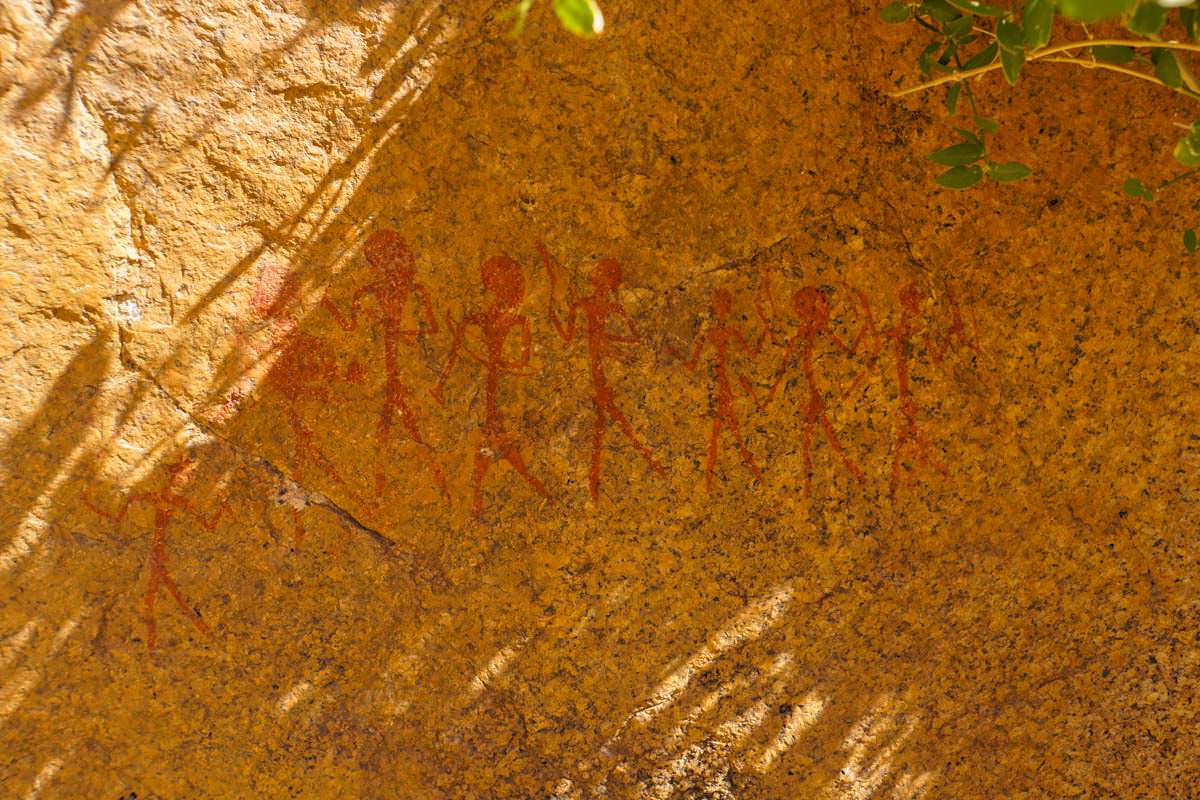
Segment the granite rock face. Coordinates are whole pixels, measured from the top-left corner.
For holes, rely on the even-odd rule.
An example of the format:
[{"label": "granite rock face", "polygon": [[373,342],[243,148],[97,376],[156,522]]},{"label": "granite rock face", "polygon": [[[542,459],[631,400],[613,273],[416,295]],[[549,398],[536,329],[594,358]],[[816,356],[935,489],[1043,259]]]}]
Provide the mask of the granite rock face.
[{"label": "granite rock face", "polygon": [[1148,207],[1119,197],[1121,178],[1150,175],[1189,109],[1113,77],[1028,67],[1020,94],[982,80],[976,92],[1002,125],[995,152],[1039,166],[1033,179],[958,195],[936,189],[921,155],[947,143],[953,125],[936,95],[888,100],[923,43],[879,22],[875,6],[775,3],[604,4],[609,30],[592,42],[571,38],[540,8],[516,41],[488,3],[13,1],[0,8],[0,348],[8,378],[0,387],[0,783],[11,797],[784,798],[1190,797],[1200,783],[1200,596],[1197,592],[1200,277],[1174,231],[1195,221],[1186,191]]}]

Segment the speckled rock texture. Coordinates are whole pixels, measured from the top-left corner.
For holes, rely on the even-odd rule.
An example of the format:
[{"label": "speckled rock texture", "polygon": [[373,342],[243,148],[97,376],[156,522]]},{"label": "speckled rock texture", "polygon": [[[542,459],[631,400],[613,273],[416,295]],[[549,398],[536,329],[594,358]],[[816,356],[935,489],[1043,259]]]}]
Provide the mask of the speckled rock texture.
[{"label": "speckled rock texture", "polygon": [[11,0],[0,7],[0,578],[0,796],[20,798],[729,798],[1192,798],[1200,796],[1200,351],[1198,262],[1180,248],[1178,230],[1199,221],[1188,186],[1151,206],[1120,197],[1122,179],[1169,177],[1168,148],[1193,110],[1147,85],[1052,64],[1029,66],[1015,95],[994,75],[976,84],[981,103],[1001,124],[994,152],[1038,168],[1030,180],[957,194],[936,188],[923,155],[954,138],[940,95],[886,96],[913,79],[921,38],[879,22],[876,5],[779,2],[604,3],[609,30],[590,43],[570,37],[541,6],[519,40],[495,17],[504,4],[288,0]]}]

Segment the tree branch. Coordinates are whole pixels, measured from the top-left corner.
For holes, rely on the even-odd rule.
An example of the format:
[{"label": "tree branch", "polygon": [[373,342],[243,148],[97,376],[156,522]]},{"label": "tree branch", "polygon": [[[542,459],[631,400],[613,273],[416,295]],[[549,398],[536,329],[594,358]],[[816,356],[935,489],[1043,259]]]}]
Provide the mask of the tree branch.
[{"label": "tree branch", "polygon": [[[1101,39],[1062,44],[1044,48],[1027,55],[1026,63],[1044,59],[1057,54],[1097,46],[1125,46],[1137,48],[1163,49],[1196,52],[1200,52],[1200,44],[1195,44],[1172,42],[1159,42],[1143,40]],[[1000,69],[1003,65],[998,60],[994,63],[968,70],[955,72],[908,88],[890,92],[889,96],[897,98],[916,93],[950,82],[963,81]],[[1081,61],[1076,63],[1083,65]]]}]

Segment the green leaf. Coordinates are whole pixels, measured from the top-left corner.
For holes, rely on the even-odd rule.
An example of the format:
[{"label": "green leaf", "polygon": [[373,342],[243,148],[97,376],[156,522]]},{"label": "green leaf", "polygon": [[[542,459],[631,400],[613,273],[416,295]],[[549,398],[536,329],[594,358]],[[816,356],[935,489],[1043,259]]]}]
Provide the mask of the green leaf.
[{"label": "green leaf", "polygon": [[1140,180],[1131,178],[1125,181],[1122,187],[1125,194],[1131,197],[1140,198],[1151,202],[1154,198],[1154,192],[1146,187]]},{"label": "green leaf", "polygon": [[529,13],[535,0],[522,0],[499,14],[499,19],[513,19],[514,22],[509,34],[516,37],[522,33],[526,25]]},{"label": "green leaf", "polygon": [[1106,19],[1120,16],[1128,10],[1133,4],[1134,0],[1058,0],[1058,5],[1062,14],[1077,21],[1085,23],[1093,23]]},{"label": "green leaf", "polygon": [[905,22],[910,18],[911,12],[910,8],[906,3],[897,1],[887,5],[880,11],[880,15],[883,21],[890,24],[897,24]]},{"label": "green leaf", "polygon": [[1014,52],[1006,50],[1001,50],[1001,56],[1002,70],[1006,79],[1010,85],[1015,86],[1017,82],[1019,71],[1025,60],[1023,50]]},{"label": "green leaf", "polygon": [[1189,39],[1195,40],[1196,36],[1196,31],[1197,9],[1194,7],[1185,7],[1179,9],[1179,13],[1180,21],[1186,32]]},{"label": "green leaf", "polygon": [[949,22],[961,16],[960,12],[954,8],[945,0],[925,0],[923,7],[930,17],[940,23],[944,23]]},{"label": "green leaf", "polygon": [[1174,151],[1174,157],[1181,163],[1190,167],[1200,166],[1200,121],[1193,123],[1187,135],[1180,139]]},{"label": "green leaf", "polygon": [[960,10],[968,13],[982,16],[995,17],[1002,17],[1006,13],[1004,9],[993,5],[973,0],[947,0],[951,5]]},{"label": "green leaf", "polygon": [[955,128],[956,132],[963,136],[966,141],[983,147],[983,140],[974,133],[966,129],[959,128]]},{"label": "green leaf", "polygon": [[1150,37],[1157,35],[1165,22],[1166,10],[1156,2],[1144,2],[1139,6],[1127,26],[1130,30],[1143,36]]},{"label": "green leaf", "polygon": [[1174,151],[1174,157],[1178,161],[1186,166],[1193,167],[1200,166],[1200,152],[1188,145],[1186,137],[1178,143]]},{"label": "green leaf", "polygon": [[942,54],[938,59],[937,63],[945,67],[949,65],[954,56],[957,51],[957,43],[951,38]]},{"label": "green leaf", "polygon": [[1000,58],[1003,71],[1006,79],[1010,84],[1015,86],[1020,69],[1025,60],[1024,49],[1024,36],[1020,26],[1008,20],[1002,20],[998,23],[996,31],[998,40],[1000,44]]},{"label": "green leaf", "polygon": [[1008,19],[1002,19],[996,26],[996,39],[1000,44],[1000,65],[1004,73],[1004,77],[1010,86],[1016,86],[1016,77],[1021,70],[1021,65],[1025,63],[1025,34],[1021,30],[1021,26]]},{"label": "green leaf", "polygon": [[997,43],[993,42],[985,48],[974,55],[963,65],[963,69],[973,69],[985,66],[990,64],[994,61],[999,49]]},{"label": "green leaf", "polygon": [[1197,238],[1197,234],[1195,228],[1190,228],[1185,230],[1183,238],[1185,248],[1187,249],[1189,253],[1195,253],[1198,245]]},{"label": "green leaf", "polygon": [[1099,60],[1115,64],[1124,64],[1134,59],[1136,53],[1133,47],[1126,46],[1098,45],[1090,48],[1092,55]]},{"label": "green leaf", "polygon": [[946,166],[957,166],[970,164],[976,161],[984,155],[984,148],[981,143],[971,142],[964,142],[935,151],[927,155],[926,158],[936,163]]},{"label": "green leaf", "polygon": [[918,56],[917,60],[919,69],[923,77],[928,77],[932,69],[932,56],[941,45],[939,41],[935,41],[925,47]]},{"label": "green leaf", "polygon": [[956,166],[936,177],[935,182],[946,188],[960,190],[968,188],[976,184],[982,179],[983,169],[978,165],[970,166]]},{"label": "green leaf", "polygon": [[990,134],[995,134],[998,130],[998,124],[995,120],[978,115],[974,115],[974,123],[980,130]]},{"label": "green leaf", "polygon": [[971,17],[961,17],[946,23],[942,27],[942,32],[948,36],[958,39],[968,34],[971,30],[973,21]]},{"label": "green leaf", "polygon": [[554,10],[563,26],[570,32],[582,37],[592,37],[601,33],[604,28],[604,20],[603,15],[595,0],[553,0]]},{"label": "green leaf", "polygon": [[1005,49],[1016,50],[1023,48],[1024,44],[1024,36],[1021,28],[1018,24],[1006,19],[999,22],[996,29],[996,35],[1001,47]]},{"label": "green leaf", "polygon": [[1010,182],[1020,180],[1029,176],[1032,171],[1028,166],[1018,162],[1006,162],[1008,163],[989,165],[988,169],[988,173],[991,178],[998,182]]},{"label": "green leaf", "polygon": [[1179,65],[1173,52],[1163,49],[1155,49],[1151,56],[1157,77],[1165,85],[1172,88],[1178,88],[1182,86],[1182,78]]},{"label": "green leaf", "polygon": [[961,82],[957,82],[951,85],[947,93],[946,102],[947,111],[952,115],[956,114],[957,105],[962,86]]},{"label": "green leaf", "polygon": [[1049,42],[1053,25],[1054,11],[1054,0],[1030,0],[1025,6],[1022,17],[1022,22],[1024,29],[1024,46],[1030,50],[1041,48]]}]

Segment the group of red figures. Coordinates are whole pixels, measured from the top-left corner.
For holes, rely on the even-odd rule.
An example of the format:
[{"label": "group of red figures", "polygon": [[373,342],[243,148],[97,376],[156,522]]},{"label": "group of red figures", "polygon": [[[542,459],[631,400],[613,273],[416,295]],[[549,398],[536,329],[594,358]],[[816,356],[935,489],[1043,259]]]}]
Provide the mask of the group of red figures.
[{"label": "group of red figures", "polygon": [[[764,274],[754,303],[762,330],[749,337],[732,315],[732,293],[721,287],[712,292],[709,316],[686,351],[666,348],[688,372],[695,372],[707,352],[711,369],[711,424],[703,471],[705,486],[711,490],[723,433],[730,437],[745,468],[758,480],[762,472],[743,436],[733,388],[739,385],[757,409],[765,409],[798,366],[805,391],[796,412],[801,425],[805,494],[811,493],[813,438],[822,435],[849,476],[864,482],[867,476],[841,442],[827,412],[827,398],[835,393],[848,400],[889,349],[896,379],[890,493],[894,496],[906,464],[947,472],[922,429],[910,379],[911,361],[921,345],[936,364],[955,346],[978,352],[976,340],[952,294],[946,297],[952,322],[939,337],[921,307],[927,295],[912,282],[899,289],[899,317],[887,327],[877,325],[865,294],[852,288],[860,329],[849,342],[837,334],[826,292],[812,284],[793,290],[789,319],[777,309],[769,275]],[[522,456],[523,437],[502,410],[502,383],[506,376],[531,376],[532,320],[522,311],[527,287],[521,266],[508,256],[486,258],[480,271],[485,305],[457,319],[448,313],[449,352],[430,394],[441,405],[446,383],[461,363],[472,362],[483,372],[483,416],[472,464],[473,509],[483,511],[483,483],[492,464],[505,461],[539,496],[549,499],[549,492]],[[406,241],[393,229],[372,232],[363,246],[373,281],[355,290],[346,313],[327,297],[320,304],[342,330],[355,331],[363,314],[372,312],[383,335],[384,394],[377,418],[374,493],[377,499],[386,491],[385,450],[397,432],[409,440],[438,492],[448,504],[452,496],[446,474],[422,429],[418,398],[401,374],[401,347],[417,337],[441,332],[429,290],[417,278],[416,260]],[[607,258],[595,263],[586,295],[567,288],[564,302],[559,299],[560,269],[545,245],[537,246],[550,282],[548,317],[552,328],[565,343],[581,338],[586,344],[593,414],[588,486],[593,500],[599,499],[605,438],[614,425],[655,475],[667,477],[662,463],[622,409],[606,368],[623,345],[648,344],[621,301],[622,264]],[[250,304],[255,316],[271,323],[272,339],[256,350],[275,355],[265,384],[280,397],[294,440],[291,467],[297,480],[309,462],[351,497],[363,500],[323,453],[299,410],[302,402],[328,403],[331,378],[339,374],[335,354],[323,340],[302,331],[294,314],[299,302],[299,282],[294,272],[267,272]],[[148,502],[157,510],[150,577],[145,600],[149,648],[155,648],[154,601],[164,587],[200,631],[208,633],[207,625],[185,600],[166,568],[165,531],[174,513],[184,510],[211,530],[225,505],[206,520],[182,494],[194,465],[187,457],[169,466],[167,484],[157,493],[129,496],[119,514],[109,514],[84,497],[88,507],[110,519],[120,520],[131,502]],[[774,379],[760,388],[730,365],[735,354],[758,357],[768,340],[784,351]],[[818,370],[820,356],[831,348],[863,361],[861,372],[842,388]],[[366,374],[356,360],[345,372],[345,380],[362,382]],[[296,540],[304,534],[296,511]],[[236,390],[229,403],[241,400]]]}]

